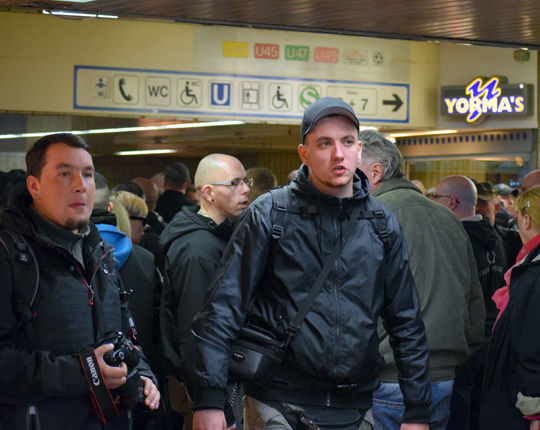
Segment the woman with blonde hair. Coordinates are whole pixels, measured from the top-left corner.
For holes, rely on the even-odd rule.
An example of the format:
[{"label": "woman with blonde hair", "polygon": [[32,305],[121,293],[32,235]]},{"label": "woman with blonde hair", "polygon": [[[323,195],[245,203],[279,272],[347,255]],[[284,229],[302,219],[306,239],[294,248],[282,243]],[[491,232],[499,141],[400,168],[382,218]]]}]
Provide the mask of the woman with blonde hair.
[{"label": "woman with blonde hair", "polygon": [[539,322],[540,300],[540,185],[523,192],[514,202],[519,232],[524,245],[518,255],[515,265],[505,274],[506,286],[498,290],[492,297],[500,311],[494,327],[488,356],[484,383],[480,422],[480,430],[509,429],[540,430],[540,326]]},{"label": "woman with blonde hair", "polygon": [[123,206],[127,211],[129,215],[129,219],[131,230],[131,235],[129,235],[133,244],[138,244],[143,236],[146,228],[146,218],[148,214],[148,208],[143,199],[131,193],[124,191],[119,191],[111,194],[111,199],[115,200]]}]

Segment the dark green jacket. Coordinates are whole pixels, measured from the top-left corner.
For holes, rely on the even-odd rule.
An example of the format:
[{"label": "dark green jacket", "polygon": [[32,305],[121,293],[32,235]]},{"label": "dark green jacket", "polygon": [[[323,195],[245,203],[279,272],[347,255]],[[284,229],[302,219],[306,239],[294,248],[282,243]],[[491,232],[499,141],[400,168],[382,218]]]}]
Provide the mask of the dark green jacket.
[{"label": "dark green jacket", "polygon": [[[470,354],[483,345],[485,312],[482,290],[478,278],[478,274],[471,244],[461,222],[449,209],[427,198],[411,183],[404,179],[392,179],[379,185],[372,194],[395,213],[402,227],[408,247],[410,267],[417,286],[420,303],[421,315],[425,325],[429,348],[430,366],[432,381],[453,379],[457,368],[466,361]],[[397,382],[397,370],[386,333],[380,324],[379,331],[381,338],[380,350],[387,364],[380,378],[386,382]]]}]

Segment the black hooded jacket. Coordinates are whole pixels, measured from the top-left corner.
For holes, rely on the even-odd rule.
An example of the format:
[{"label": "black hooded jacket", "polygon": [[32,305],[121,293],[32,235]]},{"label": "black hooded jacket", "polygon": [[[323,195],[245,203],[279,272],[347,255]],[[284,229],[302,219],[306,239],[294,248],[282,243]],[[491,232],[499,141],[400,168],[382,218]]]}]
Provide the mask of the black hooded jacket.
[{"label": "black hooded jacket", "polygon": [[[302,215],[290,215],[280,239],[270,252],[273,212],[271,195],[267,193],[258,198],[240,216],[231,239],[213,279],[205,305],[192,324],[197,340],[197,366],[195,375],[198,392],[194,409],[220,408],[224,401],[230,347],[246,320],[273,333],[280,340],[284,340],[287,328],[310,289],[337,240],[341,240],[342,229],[355,205],[372,207],[367,177],[357,169],[354,181],[354,196],[342,199],[320,193],[308,180],[308,168],[303,165],[289,187],[299,206],[313,209]],[[383,317],[393,345],[401,377],[400,382],[405,398],[405,422],[426,422],[431,398],[427,345],[424,327],[419,315],[419,307],[414,280],[409,269],[407,249],[401,229],[394,214],[384,209],[391,243],[388,253],[369,219],[359,219],[296,336],[290,344],[284,365],[290,369],[333,384],[359,384],[354,396],[366,399],[369,407],[372,391],[378,386],[380,357],[377,324],[379,316]]]},{"label": "black hooded jacket", "polygon": [[232,233],[232,224],[227,220],[218,225],[208,217],[198,214],[199,206],[186,206],[181,211],[164,230],[160,238],[160,248],[166,256],[162,302],[160,316],[162,339],[167,373],[176,375],[179,379],[186,382],[190,393],[194,393],[192,379],[195,362],[195,340],[191,330],[191,324],[194,316],[202,307],[207,289]]},{"label": "black hooded jacket", "polygon": [[491,298],[496,290],[505,286],[504,275],[508,267],[506,248],[504,242],[491,224],[489,218],[485,217],[480,221],[463,221],[462,223],[470,239],[477,266],[480,283],[482,287],[486,309],[486,319],[485,328],[486,342],[491,336],[492,328],[498,313],[497,309],[494,302]]}]

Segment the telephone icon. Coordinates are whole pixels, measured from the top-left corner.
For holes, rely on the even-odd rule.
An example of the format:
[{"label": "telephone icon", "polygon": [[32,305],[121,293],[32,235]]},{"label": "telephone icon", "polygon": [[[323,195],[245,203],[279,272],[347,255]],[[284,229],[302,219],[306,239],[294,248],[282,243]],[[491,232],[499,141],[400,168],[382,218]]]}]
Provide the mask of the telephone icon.
[{"label": "telephone icon", "polygon": [[119,81],[119,89],[122,96],[126,101],[130,101],[133,99],[132,95],[128,94],[126,96],[126,92],[124,91],[125,79],[123,78],[122,77]]}]

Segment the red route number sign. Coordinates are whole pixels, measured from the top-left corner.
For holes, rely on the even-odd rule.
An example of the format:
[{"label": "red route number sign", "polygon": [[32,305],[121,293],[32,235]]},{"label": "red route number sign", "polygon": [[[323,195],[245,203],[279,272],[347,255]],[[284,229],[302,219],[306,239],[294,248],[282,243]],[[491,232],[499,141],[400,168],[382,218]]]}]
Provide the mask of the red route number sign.
[{"label": "red route number sign", "polygon": [[314,57],[316,62],[333,63],[337,63],[339,60],[339,50],[335,48],[331,48],[315,47],[315,55]]},{"label": "red route number sign", "polygon": [[272,59],[279,59],[279,45],[275,44],[262,44],[256,43],[254,48],[255,50],[254,54],[255,58]]}]

